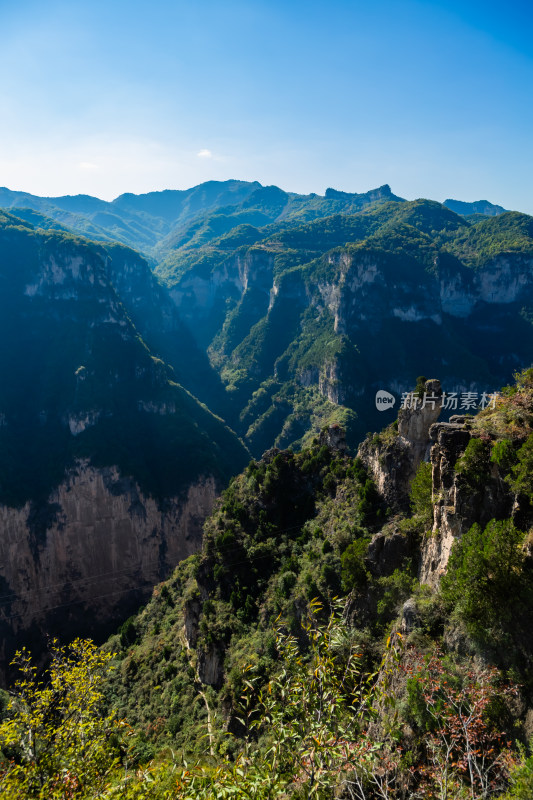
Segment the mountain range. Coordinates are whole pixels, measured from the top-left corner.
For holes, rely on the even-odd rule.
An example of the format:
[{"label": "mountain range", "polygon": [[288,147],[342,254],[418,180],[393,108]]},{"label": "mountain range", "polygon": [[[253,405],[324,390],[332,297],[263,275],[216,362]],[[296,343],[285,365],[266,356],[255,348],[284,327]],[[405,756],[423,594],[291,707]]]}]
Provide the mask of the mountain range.
[{"label": "mountain range", "polygon": [[[174,564],[201,546],[202,524],[222,487],[251,459],[274,447],[302,448],[325,427],[340,423],[353,450],[370,430],[394,420],[402,393],[412,390],[418,375],[438,376],[446,392],[492,393],[530,362],[533,349],[533,218],[486,202],[403,200],[385,186],[359,195],[328,189],[324,196],[295,194],[254,182],[211,182],[187,190],[122,195],[110,203],[87,196],[44,198],[0,188],[0,258],[2,347],[0,351],[0,566],[5,660],[17,641],[41,641],[43,630],[103,635],[133,610]],[[375,392],[384,389],[396,397],[392,411],[376,409]]]}]

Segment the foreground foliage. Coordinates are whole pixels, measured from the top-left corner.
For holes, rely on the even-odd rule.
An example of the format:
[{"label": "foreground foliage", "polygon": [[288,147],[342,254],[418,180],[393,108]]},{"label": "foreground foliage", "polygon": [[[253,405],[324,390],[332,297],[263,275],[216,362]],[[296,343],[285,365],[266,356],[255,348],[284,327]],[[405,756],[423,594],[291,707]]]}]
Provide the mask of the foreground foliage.
[{"label": "foreground foliage", "polygon": [[41,678],[27,650],[18,651],[15,662],[23,676],[16,683],[14,695],[8,707],[7,716],[0,725],[0,741],[5,759],[0,778],[0,796],[8,798],[36,798],[89,797],[96,796],[104,790],[111,775],[120,763],[117,735],[123,726],[113,714],[105,715],[102,703],[102,686],[111,655],[103,653],[90,641],[77,639],[68,647],[61,647],[54,641],[51,650],[52,661],[45,679]]},{"label": "foreground foliage", "polygon": [[[353,632],[343,619],[341,602],[324,618],[324,605],[314,600],[297,638],[279,620],[275,633],[277,668],[267,683],[255,667],[245,670],[238,734],[227,734],[236,748],[189,764],[169,750],[144,767],[128,768],[128,726],[103,708],[102,685],[110,658],[88,641],[77,640],[68,648],[52,647],[53,660],[46,680],[40,679],[26,651],[16,657],[22,673],[6,717],[0,726],[0,739],[5,759],[0,780],[0,797],[13,798],[151,798],[163,800],[217,800],[221,798],[314,798],[322,800],[339,796],[360,800],[392,800],[400,797],[483,800],[501,793],[513,775],[509,798],[521,798],[531,779],[530,760],[520,766],[500,725],[506,707],[518,695],[518,687],[502,679],[497,670],[465,666],[436,649],[426,654],[405,643],[398,632],[389,637],[377,668],[369,672]],[[420,732],[420,744],[414,749],[405,746],[405,724]]]},{"label": "foreground foliage", "polygon": [[[434,494],[430,466],[422,464],[411,486],[411,516],[393,516],[384,506],[361,462],[347,457],[337,428],[324,432],[342,444],[337,450],[319,440],[301,453],[271,451],[232,482],[206,526],[203,552],[183,562],[140,614],[127,621],[102,651],[79,639],[69,648],[53,647],[50,671],[42,678],[25,651],[16,656],[23,675],[1,724],[1,798],[150,798],[186,800],[229,798],[345,800],[487,800],[493,797],[520,800],[531,797],[533,769],[524,719],[533,697],[530,613],[533,597],[531,530],[529,409],[533,408],[533,377],[526,370],[492,408],[471,422],[473,435],[457,461],[454,480],[472,515],[453,547],[439,591],[420,584],[416,577],[416,554],[432,534]],[[499,496],[501,518],[490,519],[486,497]],[[515,430],[520,408],[525,424]]]}]

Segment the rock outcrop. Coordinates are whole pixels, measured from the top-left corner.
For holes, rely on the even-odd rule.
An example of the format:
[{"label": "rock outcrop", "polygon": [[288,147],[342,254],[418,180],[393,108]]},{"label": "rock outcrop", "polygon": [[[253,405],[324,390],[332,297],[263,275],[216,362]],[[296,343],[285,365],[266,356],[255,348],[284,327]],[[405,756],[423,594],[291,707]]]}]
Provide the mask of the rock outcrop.
[{"label": "rock outcrop", "polygon": [[468,418],[458,415],[451,417],[449,423],[435,423],[430,430],[431,441],[432,485],[434,516],[433,528],[430,536],[425,539],[422,549],[420,580],[435,587],[446,570],[453,544],[476,522],[484,527],[492,518],[503,519],[512,515],[513,497],[509,487],[501,477],[497,463],[491,463],[482,484],[474,488],[466,482],[456,468],[458,460],[464,453],[473,435]]},{"label": "rock outcrop", "polygon": [[465,451],[471,435],[465,424],[453,421],[449,423],[438,423],[432,426],[431,435],[433,446],[431,451],[432,471],[432,491],[434,507],[434,522],[431,535],[425,542],[422,549],[422,561],[420,575],[421,582],[436,586],[446,567],[455,539],[461,536],[464,529],[464,519],[461,513],[462,498],[458,489],[455,467],[458,459]]},{"label": "rock outcrop", "polygon": [[223,665],[223,655],[215,644],[203,649],[197,650],[197,676],[201,684],[208,685],[220,688],[224,676]]},{"label": "rock outcrop", "polygon": [[398,530],[391,531],[387,530],[376,533],[373,537],[369,545],[365,559],[365,565],[373,577],[381,577],[390,575],[408,558],[413,556],[415,549],[413,539]]},{"label": "rock outcrop", "polygon": [[202,346],[207,347],[216,332],[222,328],[228,307],[235,308],[242,305],[249,327],[262,318],[269,308],[273,286],[273,255],[264,249],[253,248],[244,255],[239,253],[226,260],[210,272],[204,273],[200,272],[188,273],[171,291],[171,295],[180,313],[181,318],[188,324],[196,339]]},{"label": "rock outcrop", "polygon": [[425,385],[425,393],[426,401],[415,396],[411,407],[401,408],[398,414],[397,429],[391,425],[383,433],[367,438],[359,448],[358,455],[368,470],[387,506],[393,510],[407,510],[409,502],[409,491],[411,483],[421,462],[429,458],[430,429],[439,416],[441,409],[440,397],[442,393],[439,380],[428,380]]},{"label": "rock outcrop", "polygon": [[318,302],[318,295],[334,317],[336,332],[345,334],[362,327],[375,333],[384,327],[388,319],[393,318],[409,322],[431,321],[441,326],[445,315],[462,318],[468,317],[477,308],[487,305],[507,305],[518,302],[529,303],[533,295],[531,275],[532,260],[530,256],[503,254],[492,259],[478,271],[466,268],[461,262],[436,256],[434,273],[420,273],[416,280],[398,262],[379,253],[363,253],[355,255],[348,252],[335,252],[327,257],[332,279],[319,284],[317,295],[312,297],[312,303]]}]

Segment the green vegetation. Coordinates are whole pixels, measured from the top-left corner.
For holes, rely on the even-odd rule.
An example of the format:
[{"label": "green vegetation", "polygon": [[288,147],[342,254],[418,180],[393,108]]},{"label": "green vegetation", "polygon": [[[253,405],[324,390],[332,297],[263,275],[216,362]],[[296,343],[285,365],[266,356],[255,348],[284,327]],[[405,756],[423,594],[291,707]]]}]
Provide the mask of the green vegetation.
[{"label": "green vegetation", "polygon": [[[512,474],[508,479],[511,487],[516,494],[524,496],[531,503],[533,500],[533,434],[531,434],[520,448],[516,454],[517,463],[512,468]],[[508,461],[513,457],[510,453],[506,453]]]},{"label": "green vegetation", "polygon": [[415,522],[422,530],[424,533],[430,530],[433,519],[432,473],[432,467],[430,463],[422,462],[411,484],[410,497],[410,505],[412,513],[412,517],[411,522]]},{"label": "green vegetation", "polygon": [[466,622],[473,634],[494,642],[504,629],[509,629],[509,624],[517,622],[531,602],[533,585],[528,571],[525,567],[525,555],[521,547],[525,534],[516,528],[511,520],[492,521],[483,529],[476,523],[455,545],[449,560],[447,573],[442,582],[442,595],[445,602]]},{"label": "green vegetation", "polygon": [[456,466],[456,472],[463,477],[464,482],[472,493],[481,491],[487,483],[490,467],[491,454],[489,442],[485,440],[476,438],[472,438],[468,443],[466,450],[459,460]]},{"label": "green vegetation", "polygon": [[[212,473],[222,484],[248,460],[246,450],[224,423],[177,383],[172,369],[153,354],[139,334],[107,273],[111,254],[118,271],[124,249],[114,245],[108,253],[92,243],[60,232],[35,230],[6,215],[0,230],[0,244],[3,254],[0,337],[10,344],[0,352],[0,414],[0,499],[8,505],[22,507],[28,500],[46,512],[48,498],[77,459],[90,459],[95,466],[117,466],[124,476],[133,476],[144,492],[160,500],[181,494],[195,479]],[[50,520],[40,513],[34,521],[42,536]],[[131,253],[132,264],[149,275],[147,266]]]},{"label": "green vegetation", "polygon": [[[141,753],[166,744],[197,752],[199,735],[208,715],[217,729],[228,705],[237,703],[243,689],[242,662],[253,664],[265,678],[277,662],[270,632],[278,614],[284,615],[293,633],[298,631],[301,609],[317,596],[326,607],[334,596],[354,587],[365,588],[358,579],[374,523],[375,509],[370,502],[370,481],[362,465],[318,442],[297,454],[287,451],[273,452],[260,462],[252,461],[243,474],[235,479],[224,493],[218,509],[206,525],[203,553],[184,562],[136,620],[127,624],[111,646],[118,654],[119,668],[111,690],[121,712],[143,733],[137,744]],[[210,663],[208,685],[204,687],[205,701],[195,688],[194,673],[205,676]],[[181,631],[185,615],[191,630],[185,643]],[[391,600],[382,619],[389,618],[397,607]],[[161,725],[153,728],[152,720],[161,718]],[[216,748],[224,744],[216,732]]]},{"label": "green vegetation", "polygon": [[100,652],[91,641],[77,639],[67,648],[53,642],[51,653],[52,661],[45,679],[41,676],[26,650],[17,653],[15,660],[21,674],[0,726],[0,744],[4,757],[0,770],[0,794],[5,799],[28,798],[47,800],[71,797],[89,798],[101,796],[107,789],[120,761],[124,725],[112,714],[105,715],[102,688],[111,655]]},{"label": "green vegetation", "polygon": [[[181,563],[168,581],[156,587],[150,603],[98,652],[88,643],[74,643],[71,651],[56,648],[48,681],[39,681],[26,653],[17,658],[27,678],[17,685],[17,698],[2,714],[0,784],[6,797],[141,797],[192,800],[221,797],[333,800],[338,795],[362,800],[397,800],[398,796],[521,800],[531,785],[531,759],[520,721],[533,696],[529,631],[533,586],[526,542],[529,536],[526,517],[476,522],[454,544],[447,568],[437,592],[418,583],[416,566],[433,513],[431,465],[422,463],[410,487],[411,514],[380,517],[381,503],[362,461],[324,444],[339,429],[328,430],[301,452],[270,450],[261,461],[252,461],[223,494],[213,516],[206,522],[203,551]],[[454,472],[458,492],[477,487],[476,472],[496,481],[509,496],[523,496],[530,438],[472,436]],[[527,395],[527,373],[517,376],[517,386],[502,394],[501,405]],[[24,747],[29,721],[35,734],[33,748]],[[381,438],[393,441],[395,425]],[[486,475],[487,468],[500,471],[498,478]]]},{"label": "green vegetation", "polygon": [[[341,409],[350,445],[356,445],[368,429],[382,424],[371,403],[371,385],[408,385],[422,363],[426,371],[457,383],[458,377],[489,389],[508,379],[515,363],[507,354],[526,362],[533,346],[533,334],[527,309],[475,308],[466,317],[441,301],[440,286],[453,281],[460,295],[469,296],[473,270],[486,271],[500,255],[516,270],[533,254],[531,217],[511,211],[491,217],[461,216],[444,205],[428,200],[404,201],[392,194],[388,186],[360,195],[328,190],[325,196],[300,196],[250,182],[208,182],[185,192],[160,192],[141,196],[125,195],[110,204],[90,198],[59,198],[57,203],[26,197],[32,207],[17,225],[66,225],[98,239],[132,244],[148,254],[159,276],[172,288],[204,354],[204,361],[191,337],[186,341],[185,327],[172,337],[160,332],[152,310],[161,304],[163,294],[136,314],[124,300],[128,314],[152,352],[174,367],[178,381],[236,430],[256,457],[271,445],[302,447],[332,418],[334,404]],[[278,384],[269,405],[255,415],[254,394]],[[5,204],[21,202],[17,193],[5,192]],[[122,275],[118,257],[115,275]],[[313,415],[318,400],[324,407]]]},{"label": "green vegetation", "polygon": [[[217,382],[177,322],[166,339],[158,325],[171,316],[164,291],[123,277],[142,264],[121,246],[99,246],[46,225],[55,209],[35,208],[21,220],[7,213],[0,216],[0,242],[6,255],[0,334],[12,346],[0,356],[1,373],[17,378],[0,386],[0,499],[18,506],[31,499],[31,522],[37,543],[58,510],[44,501],[75,459],[90,457],[94,465],[116,465],[162,504],[207,473],[228,484],[207,524],[201,552],[181,563],[138,614],[125,621],[101,652],[79,639],[69,650],[55,645],[48,677],[39,675],[25,652],[17,657],[24,674],[9,708],[0,703],[0,791],[7,797],[292,798],[386,800],[413,797],[483,800],[493,796],[527,797],[532,771],[524,720],[533,703],[533,645],[531,641],[533,489],[533,369],[526,370],[461,432],[460,448],[435,470],[447,469],[447,484],[434,492],[431,465],[421,463],[402,506],[411,512],[391,514],[363,463],[344,448],[341,425],[351,448],[380,414],[372,411],[376,386],[411,385],[415,374],[464,375],[489,388],[511,363],[499,360],[509,339],[524,362],[533,341],[528,312],[495,310],[489,327],[484,308],[475,309],[472,321],[450,315],[443,322],[436,285],[450,277],[467,285],[500,254],[516,266],[533,253],[531,218],[510,212],[490,219],[463,218],[437,203],[395,199],[387,188],[365,196],[333,192],[304,198],[273,188],[230,181],[179,194],[119,198],[112,209],[78,197],[88,229],[158,250],[160,275],[191,299],[191,281],[219,292],[197,333],[224,385],[219,394],[230,398],[232,421],[258,458],[230,481],[249,456],[232,431],[183,387],[182,375],[196,368],[195,385],[209,397]],[[439,587],[436,565],[446,555],[439,537],[458,534]],[[372,439],[377,448],[395,446],[399,425],[392,423]],[[74,285],[72,261],[82,264],[82,278]],[[150,304],[133,302],[149,286]],[[429,570],[433,588],[418,581]],[[419,376],[415,392],[422,393],[426,378]]]},{"label": "green vegetation", "polygon": [[[156,591],[152,600],[107,646],[117,654],[115,675],[108,684],[108,697],[134,727],[133,752],[138,763],[168,764],[168,748],[182,751],[193,768],[178,775],[179,797],[273,796],[331,798],[341,791],[363,798],[410,796],[486,798],[507,791],[510,797],[523,797],[530,780],[529,751],[518,742],[522,736],[519,717],[531,698],[529,615],[533,599],[529,560],[527,519],[503,519],[474,524],[455,544],[439,592],[417,581],[417,552],[403,548],[381,562],[372,533],[379,530],[383,548],[408,536],[420,547],[433,546],[417,534],[427,532],[433,517],[431,466],[422,463],[411,486],[409,516],[385,518],[385,525],[365,503],[374,491],[362,463],[317,442],[299,453],[272,451],[233,481],[206,527],[203,552],[179,566],[172,578]],[[509,429],[501,437],[472,437],[457,465],[455,482],[465,497],[482,483],[475,478],[478,470],[512,496],[529,450]],[[393,637],[394,653],[387,644],[388,633],[397,631],[402,605],[409,599],[405,637]],[[514,404],[517,392],[529,397],[525,372],[500,403]],[[478,651],[484,656],[484,668],[470,655]],[[499,477],[488,477],[486,469],[499,470]],[[395,435],[394,424],[382,439]],[[349,594],[341,603],[334,596]]]},{"label": "green vegetation", "polygon": [[498,216],[480,221],[463,230],[453,240],[446,244],[447,249],[469,266],[476,268],[480,268],[488,261],[502,254],[521,254],[530,255],[533,244],[533,223],[531,217],[517,212],[507,212]]}]

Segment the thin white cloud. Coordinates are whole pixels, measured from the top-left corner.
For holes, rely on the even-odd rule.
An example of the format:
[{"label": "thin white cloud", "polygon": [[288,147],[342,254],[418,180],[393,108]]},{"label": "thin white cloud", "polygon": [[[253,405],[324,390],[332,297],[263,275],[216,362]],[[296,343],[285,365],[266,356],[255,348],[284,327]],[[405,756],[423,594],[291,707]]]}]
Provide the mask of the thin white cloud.
[{"label": "thin white cloud", "polygon": [[96,164],[91,162],[81,161],[83,162],[79,162],[78,167],[80,170],[87,171],[92,171],[100,169],[98,168],[100,167]]},{"label": "thin white cloud", "polygon": [[197,154],[198,157],[201,158],[209,159],[213,158],[213,152],[208,149],[201,149]]}]

